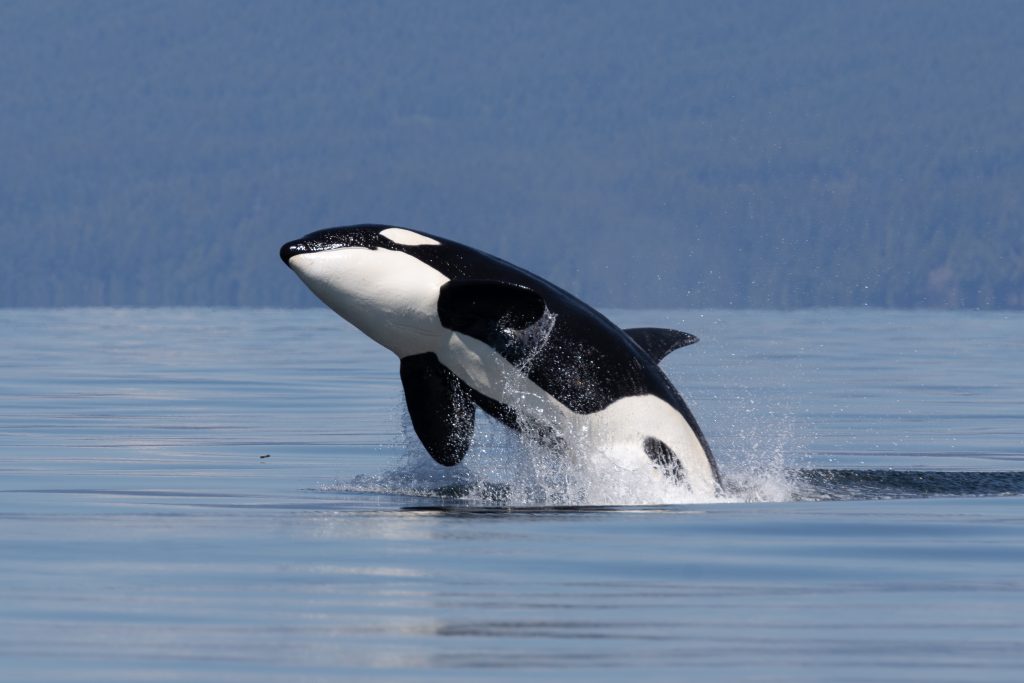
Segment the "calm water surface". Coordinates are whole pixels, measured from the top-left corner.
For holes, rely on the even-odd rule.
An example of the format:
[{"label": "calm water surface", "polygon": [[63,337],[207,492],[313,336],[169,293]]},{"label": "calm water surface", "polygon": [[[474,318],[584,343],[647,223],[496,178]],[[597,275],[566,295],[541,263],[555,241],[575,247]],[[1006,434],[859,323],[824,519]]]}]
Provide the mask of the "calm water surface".
[{"label": "calm water surface", "polygon": [[1024,314],[833,310],[797,312],[675,311],[611,312],[619,324],[674,326],[701,336],[701,343],[671,355],[664,365],[704,427],[730,483],[732,503],[631,505],[645,493],[590,488],[487,423],[465,464],[448,471],[433,465],[408,433],[394,358],[325,310],[80,309],[40,311],[0,310],[0,679],[14,681],[578,680],[751,681],[1018,681],[1024,660]]}]

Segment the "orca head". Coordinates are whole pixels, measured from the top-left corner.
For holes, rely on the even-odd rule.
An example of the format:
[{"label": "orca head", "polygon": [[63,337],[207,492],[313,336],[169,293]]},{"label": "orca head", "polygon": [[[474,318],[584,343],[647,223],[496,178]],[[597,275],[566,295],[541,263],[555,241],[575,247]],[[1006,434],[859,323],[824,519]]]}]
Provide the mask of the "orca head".
[{"label": "orca head", "polygon": [[430,350],[430,339],[444,331],[438,320],[437,304],[440,288],[449,279],[415,255],[418,250],[441,247],[442,243],[436,238],[399,227],[365,224],[317,231],[281,246],[280,256],[321,301],[373,339],[401,356]]}]

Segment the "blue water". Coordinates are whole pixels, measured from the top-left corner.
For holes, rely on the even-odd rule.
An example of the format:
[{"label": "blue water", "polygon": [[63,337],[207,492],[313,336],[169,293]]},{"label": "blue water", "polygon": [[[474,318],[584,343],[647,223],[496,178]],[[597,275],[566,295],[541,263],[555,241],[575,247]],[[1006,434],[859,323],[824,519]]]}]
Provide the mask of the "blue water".
[{"label": "blue water", "polygon": [[599,493],[590,505],[577,505],[560,470],[486,422],[465,464],[448,471],[433,465],[408,432],[394,359],[326,310],[0,310],[0,679],[14,681],[624,680],[701,681],[1018,681],[1024,659],[1024,314],[823,310],[798,312],[660,311],[611,313],[619,324],[674,326],[701,336],[701,344],[674,353],[664,364],[707,432],[730,486],[730,503],[631,505],[639,492]]}]

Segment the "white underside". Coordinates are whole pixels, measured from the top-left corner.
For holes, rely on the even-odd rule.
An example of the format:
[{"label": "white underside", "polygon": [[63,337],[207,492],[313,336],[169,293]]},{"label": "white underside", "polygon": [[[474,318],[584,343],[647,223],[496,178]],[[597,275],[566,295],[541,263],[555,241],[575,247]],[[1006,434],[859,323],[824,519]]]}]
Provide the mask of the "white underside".
[{"label": "white underside", "polygon": [[644,452],[643,440],[651,436],[664,442],[677,454],[686,472],[686,482],[695,495],[709,497],[715,495],[714,475],[700,443],[683,416],[665,401],[650,395],[626,397],[593,414],[579,415],[560,403],[484,342],[442,327],[436,309],[440,288],[449,278],[409,254],[385,249],[345,248],[292,256],[288,264],[324,303],[380,344],[402,357],[431,352],[462,381],[488,398],[510,406],[534,423],[549,427],[571,445],[573,453],[606,460],[612,465],[635,474],[649,472],[651,477],[664,478]]}]

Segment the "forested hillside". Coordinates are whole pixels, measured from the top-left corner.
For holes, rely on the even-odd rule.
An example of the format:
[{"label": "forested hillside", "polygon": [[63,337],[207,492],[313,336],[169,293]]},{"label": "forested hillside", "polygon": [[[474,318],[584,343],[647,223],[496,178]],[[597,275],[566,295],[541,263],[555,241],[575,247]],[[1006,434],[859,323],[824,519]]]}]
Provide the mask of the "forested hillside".
[{"label": "forested hillside", "polygon": [[180,2],[7,2],[0,4],[0,234],[5,257],[0,272],[0,305],[292,305],[314,301],[276,256],[280,243],[321,227],[362,222],[392,222],[464,241],[512,260],[601,305],[798,307],[826,305],[1024,307],[1024,2],[437,2]]}]

